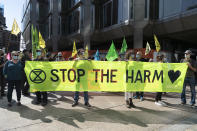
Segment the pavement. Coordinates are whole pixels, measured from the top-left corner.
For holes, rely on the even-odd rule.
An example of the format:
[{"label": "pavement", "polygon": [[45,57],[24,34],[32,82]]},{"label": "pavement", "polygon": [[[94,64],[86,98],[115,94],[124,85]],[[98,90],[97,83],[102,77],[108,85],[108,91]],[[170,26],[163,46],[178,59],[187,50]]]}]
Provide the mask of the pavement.
[{"label": "pavement", "polygon": [[[71,106],[73,102],[73,92],[49,92],[49,102],[47,106],[43,107],[40,105],[35,105],[34,102],[35,96],[33,93],[30,98],[22,96],[21,102],[23,106],[16,106],[16,94],[14,90],[13,95],[13,106],[8,108],[7,103],[7,98],[3,97],[0,101],[0,131],[40,131],[38,130],[47,131],[73,131],[77,130],[94,131],[132,131],[144,130],[179,131],[193,131],[197,130],[197,108],[195,107],[193,108],[188,105],[180,105],[180,94],[176,93],[168,93],[163,96],[163,100],[167,105],[166,107],[160,106],[155,105],[154,100],[155,93],[145,93],[145,100],[141,102],[139,99],[135,99],[134,103],[137,107],[130,109],[126,108],[124,97],[124,93],[107,93],[103,92],[95,93],[96,92],[89,93],[90,97],[90,104],[93,106],[90,108],[85,107],[84,104],[83,96],[80,96],[79,105],[80,106],[74,107]],[[191,92],[187,91],[187,99],[189,104],[190,94]]]}]

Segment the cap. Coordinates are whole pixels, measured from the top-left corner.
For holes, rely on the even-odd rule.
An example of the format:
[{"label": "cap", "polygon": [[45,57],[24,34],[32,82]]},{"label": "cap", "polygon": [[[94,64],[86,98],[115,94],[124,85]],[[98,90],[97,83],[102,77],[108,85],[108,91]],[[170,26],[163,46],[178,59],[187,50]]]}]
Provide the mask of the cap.
[{"label": "cap", "polygon": [[186,49],[185,54],[192,54],[192,51],[191,50],[187,50]]}]

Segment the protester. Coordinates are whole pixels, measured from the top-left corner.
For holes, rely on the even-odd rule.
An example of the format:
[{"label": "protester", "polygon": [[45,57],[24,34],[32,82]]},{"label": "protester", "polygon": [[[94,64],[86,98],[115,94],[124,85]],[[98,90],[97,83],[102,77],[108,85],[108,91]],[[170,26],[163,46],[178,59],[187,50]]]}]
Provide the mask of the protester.
[{"label": "protester", "polygon": [[27,61],[31,61],[31,59],[30,52],[27,50],[23,50],[23,56],[22,54],[21,62],[23,69],[22,82],[21,81],[22,85],[22,94],[25,96],[30,96],[29,90],[29,86],[30,87],[28,82],[27,79],[25,72],[25,62]]},{"label": "protester", "polygon": [[64,57],[63,57],[61,52],[58,52],[58,54],[56,60],[57,61],[65,61]]},{"label": "protester", "polygon": [[[84,49],[79,49],[77,53],[78,58],[75,59],[76,61],[81,60],[86,60],[84,55],[85,53]],[[75,101],[72,105],[72,107],[74,107],[78,105],[79,96],[79,92],[77,90],[74,95],[74,101]],[[92,106],[90,105],[89,102],[88,92],[86,91],[84,91],[84,96],[85,106],[90,107]]]},{"label": "protester", "polygon": [[0,89],[0,94],[1,92],[0,96],[5,96],[6,95],[4,89],[5,91],[5,79],[3,73],[3,68],[5,63],[4,54],[3,50],[0,50],[0,84],[1,88]]},{"label": "protester", "polygon": [[19,60],[19,53],[15,51],[13,51],[11,55],[12,57],[13,58],[5,63],[7,64],[5,64],[3,69],[3,73],[5,77],[8,81],[8,91],[7,95],[8,101],[8,106],[12,106],[11,102],[12,100],[12,94],[14,87],[14,85],[17,93],[17,105],[20,106],[21,104],[20,99],[21,101],[21,86],[22,74],[22,70],[23,70],[21,62]]},{"label": "protester", "polygon": [[184,82],[183,88],[181,96],[181,104],[184,104],[182,105],[186,104],[186,95],[185,93],[187,84],[191,85],[190,86],[191,94],[191,100],[190,105],[193,106],[195,105],[196,92],[195,89],[195,72],[197,71],[197,67],[195,61],[192,59],[191,58],[192,52],[190,50],[186,50],[185,53],[185,58],[181,60],[181,63],[187,63],[188,67],[188,68]]},{"label": "protester", "polygon": [[[134,105],[132,100],[133,94],[132,92],[125,92],[125,96],[126,104],[127,108],[135,108],[135,105]],[[135,58],[135,54],[133,50],[128,51],[125,55],[125,59],[124,57],[125,61],[133,61]]]},{"label": "protester", "polygon": [[55,61],[55,59],[54,59],[52,54],[50,53],[52,52],[47,52],[46,55],[46,61]]},{"label": "protester", "polygon": [[[45,106],[46,106],[48,102],[47,98],[48,100],[47,96],[48,98],[47,92],[41,92],[39,91],[34,93],[36,93],[37,100],[36,103],[37,104],[43,103],[40,105]],[[36,57],[35,61],[44,61],[45,55],[44,51],[42,50],[37,50],[36,53],[37,59]]]},{"label": "protester", "polygon": [[[143,58],[142,57],[142,52],[140,51],[138,51],[136,55],[136,61],[146,62],[147,61]],[[136,92],[136,96],[134,96],[134,99],[136,99],[140,98],[140,101],[143,101],[144,99],[144,92]]]},{"label": "protester", "polygon": [[[155,104],[159,106],[166,106],[166,105],[162,100],[161,102],[162,98],[162,92],[157,92],[155,98]],[[157,56],[156,60],[158,61],[156,62],[163,63],[164,61],[164,55],[161,55],[160,52]]]}]

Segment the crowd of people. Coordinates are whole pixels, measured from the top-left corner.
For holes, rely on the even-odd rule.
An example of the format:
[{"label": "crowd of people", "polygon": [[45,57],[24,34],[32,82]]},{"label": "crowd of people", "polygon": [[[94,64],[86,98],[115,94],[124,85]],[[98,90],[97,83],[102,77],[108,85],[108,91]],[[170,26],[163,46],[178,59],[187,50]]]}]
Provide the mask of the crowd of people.
[{"label": "crowd of people", "polygon": [[[1,85],[0,92],[0,96],[2,97],[6,96],[5,91],[5,87],[7,87],[7,94],[8,106],[11,107],[12,105],[12,96],[13,90],[15,87],[17,94],[17,105],[20,106],[21,104],[21,93],[26,97],[30,96],[29,87],[30,87],[28,83],[26,75],[24,70],[26,61],[31,61],[31,52],[27,50],[25,50],[22,52],[13,51],[11,54],[11,59],[9,60],[6,59],[6,56],[2,50],[0,50],[0,87]],[[193,106],[195,105],[196,94],[195,87],[195,72],[197,72],[197,67],[196,63],[197,62],[192,59],[191,58],[192,52],[188,49],[185,53],[185,57],[181,60],[181,63],[187,63],[188,67],[183,87],[183,90],[181,94],[181,104],[186,104],[186,95],[185,93],[186,89],[186,85],[188,84],[190,85],[191,93],[191,100],[190,105]],[[37,57],[32,61],[66,61],[61,52],[60,52],[56,55],[49,52],[47,53],[43,50],[41,49],[36,51],[36,55]],[[134,61],[149,62],[153,62],[153,59],[144,59],[141,51],[139,51],[135,54],[134,50],[130,50],[125,53],[124,57],[119,56],[118,61]],[[125,96],[126,106],[129,108],[134,108],[136,107],[133,102],[132,100],[135,99],[140,99],[140,101],[144,101],[144,92],[136,92],[134,97],[132,92],[125,92]],[[48,93],[46,92],[35,92],[36,97],[35,104],[45,106],[48,104]],[[77,53],[77,58],[70,57],[67,61],[71,61],[76,60],[76,61],[83,60],[93,60],[94,58],[93,57],[85,58],[85,53],[84,49],[79,49]],[[162,92],[157,92],[155,96],[155,104],[159,106],[163,106],[167,105],[162,101]],[[165,63],[167,61],[165,56],[163,54],[159,53],[158,54],[155,62]],[[92,107],[91,106],[89,102],[88,91],[84,92],[84,105],[88,107]],[[76,91],[74,95],[74,103],[72,104],[72,108],[78,105],[79,96],[79,92]]]}]

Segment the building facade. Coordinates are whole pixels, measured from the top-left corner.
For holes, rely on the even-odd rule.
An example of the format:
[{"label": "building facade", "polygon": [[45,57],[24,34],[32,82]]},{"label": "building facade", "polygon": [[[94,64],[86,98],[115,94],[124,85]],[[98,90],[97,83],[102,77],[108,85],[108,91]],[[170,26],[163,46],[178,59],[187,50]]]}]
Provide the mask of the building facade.
[{"label": "building facade", "polygon": [[47,43],[47,48],[53,51],[72,50],[73,41],[76,41],[78,48],[88,45],[90,49],[109,49],[112,39],[115,43],[117,49],[121,48],[122,39],[125,37],[127,41],[129,48],[144,48],[148,40],[154,50],[154,47],[153,33],[157,35],[161,44],[163,50],[174,52],[176,50],[185,50],[185,48],[196,48],[197,37],[194,36],[197,32],[197,9],[197,0],[122,0],[25,0],[22,22],[23,24],[23,35],[28,48],[31,48],[31,25],[33,24],[41,33]]}]

